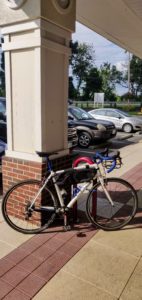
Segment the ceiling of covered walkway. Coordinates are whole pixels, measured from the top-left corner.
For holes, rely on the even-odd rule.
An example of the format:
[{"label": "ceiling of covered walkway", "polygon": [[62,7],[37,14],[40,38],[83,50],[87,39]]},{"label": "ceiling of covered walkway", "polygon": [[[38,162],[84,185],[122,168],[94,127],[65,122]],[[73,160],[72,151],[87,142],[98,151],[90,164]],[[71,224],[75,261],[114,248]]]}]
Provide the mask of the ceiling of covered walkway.
[{"label": "ceiling of covered walkway", "polygon": [[142,0],[77,0],[77,21],[78,21],[109,40],[139,57],[142,58]]}]

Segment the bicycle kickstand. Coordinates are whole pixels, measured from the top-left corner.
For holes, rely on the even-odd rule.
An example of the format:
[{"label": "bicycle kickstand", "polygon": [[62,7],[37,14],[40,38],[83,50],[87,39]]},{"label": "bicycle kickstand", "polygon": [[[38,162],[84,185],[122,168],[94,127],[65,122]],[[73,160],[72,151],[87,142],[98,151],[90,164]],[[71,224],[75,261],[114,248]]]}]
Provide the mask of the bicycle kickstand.
[{"label": "bicycle kickstand", "polygon": [[65,212],[64,215],[64,226],[63,227],[64,231],[70,231],[71,229],[71,227],[68,223],[68,219],[67,212]]}]

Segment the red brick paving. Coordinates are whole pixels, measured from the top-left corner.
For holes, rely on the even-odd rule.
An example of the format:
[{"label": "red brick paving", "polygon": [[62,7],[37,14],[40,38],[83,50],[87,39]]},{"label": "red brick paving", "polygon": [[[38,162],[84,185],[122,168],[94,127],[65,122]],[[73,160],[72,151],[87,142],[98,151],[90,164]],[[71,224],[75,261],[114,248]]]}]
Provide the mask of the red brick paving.
[{"label": "red brick paving", "polygon": [[76,225],[72,231],[66,232],[62,232],[62,227],[50,228],[48,232],[44,232],[33,237],[28,241],[24,243],[16,249],[0,260],[0,299],[20,299],[27,300],[32,299],[41,288],[64,266],[87,242],[97,231],[88,224],[86,223],[84,224]]},{"label": "red brick paving", "polygon": [[19,300],[17,299],[24,300],[29,300],[29,296],[22,292],[17,290],[18,289],[15,289],[11,291],[8,295],[3,298],[6,300],[17,300],[15,299]]},{"label": "red brick paving", "polygon": [[[76,225],[72,231],[67,232],[63,232],[61,227],[54,227],[49,229],[48,232],[44,232],[33,237],[28,241],[24,243],[5,257],[0,260],[0,299],[13,300],[28,300],[33,298],[36,294],[69,260],[86,244],[97,231],[86,223],[82,224]],[[142,187],[142,163],[127,172],[123,177],[127,180],[135,187],[137,191]]]}]

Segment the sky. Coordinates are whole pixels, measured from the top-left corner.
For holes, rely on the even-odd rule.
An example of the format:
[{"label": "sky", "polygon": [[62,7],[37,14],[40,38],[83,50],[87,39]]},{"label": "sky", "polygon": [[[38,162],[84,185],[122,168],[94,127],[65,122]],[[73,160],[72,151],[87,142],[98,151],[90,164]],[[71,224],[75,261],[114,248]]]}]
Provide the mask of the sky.
[{"label": "sky", "polygon": [[[93,31],[81,24],[77,22],[76,25],[76,31],[72,36],[73,41],[77,41],[81,43],[85,42],[85,43],[93,45],[93,46],[95,50],[95,65],[98,67],[105,62],[108,62],[112,64],[112,65],[116,65],[117,69],[121,71],[125,69],[126,70],[128,63],[128,56],[129,54],[125,52],[125,50],[119,47]],[[123,94],[123,93],[127,92],[127,89],[122,88],[119,86],[117,86],[116,91],[119,95]]]}]

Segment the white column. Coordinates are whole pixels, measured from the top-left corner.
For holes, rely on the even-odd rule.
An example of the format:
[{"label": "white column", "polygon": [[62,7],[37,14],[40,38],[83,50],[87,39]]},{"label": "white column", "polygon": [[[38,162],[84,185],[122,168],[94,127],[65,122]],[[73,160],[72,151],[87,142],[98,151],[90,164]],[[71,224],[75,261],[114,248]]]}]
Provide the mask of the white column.
[{"label": "white column", "polygon": [[[64,8],[58,9],[58,1],[36,1],[36,7],[33,0],[28,0],[23,2],[23,7],[15,11],[9,8],[5,8],[5,2],[2,0],[2,10],[6,12],[8,21],[8,16],[12,24],[3,24],[2,33],[4,37],[3,49],[5,53],[6,79],[7,120],[8,136],[8,148],[6,155],[12,157],[31,160],[40,161],[39,157],[35,153],[36,150],[41,151],[59,151],[61,156],[68,153],[67,132],[67,116],[68,94],[68,69],[70,50],[69,44],[75,21],[75,1],[69,1],[69,6],[66,11]],[[36,18],[36,14],[43,17]],[[32,6],[34,14],[32,19]]]}]

